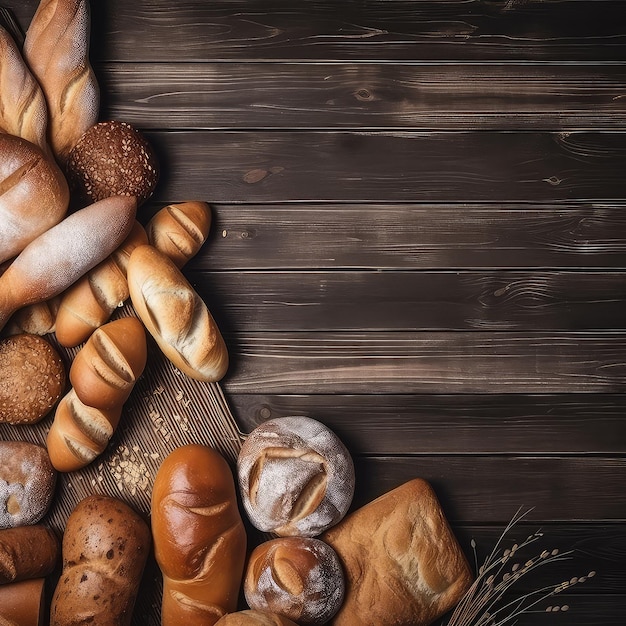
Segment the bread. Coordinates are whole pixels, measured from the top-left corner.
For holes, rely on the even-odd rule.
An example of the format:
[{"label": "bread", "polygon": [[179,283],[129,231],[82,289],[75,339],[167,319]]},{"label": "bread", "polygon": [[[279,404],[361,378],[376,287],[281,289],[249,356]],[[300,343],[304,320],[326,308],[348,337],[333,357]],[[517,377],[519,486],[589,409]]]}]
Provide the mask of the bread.
[{"label": "bread", "polygon": [[40,524],[0,530],[0,586],[6,584],[28,579],[44,577],[53,572],[57,564],[60,553],[59,540],[52,530]]},{"label": "bread", "polygon": [[89,3],[85,0],[41,0],[27,30],[23,50],[24,57],[34,76],[42,87],[48,110],[48,137],[52,151],[61,166],[65,166],[70,151],[84,132],[96,123],[99,117],[100,93],[97,80],[89,61],[90,25]]},{"label": "bread", "polygon": [[295,622],[281,615],[265,611],[247,610],[244,610],[226,615],[216,622],[216,626],[298,626]]},{"label": "bread", "polygon": [[4,335],[11,335],[24,333],[35,334],[41,336],[53,333],[55,329],[57,311],[60,303],[60,296],[56,296],[48,300],[31,304],[16,311],[11,317],[4,329]]},{"label": "bread", "polygon": [[135,310],[163,353],[174,365],[191,378],[206,382],[217,382],[224,376],[228,367],[228,352],[222,336],[206,305],[181,272],[169,258],[152,246],[138,246],[132,253],[128,264],[127,275],[131,300]]},{"label": "bread", "polygon": [[69,191],[67,183],[59,167],[42,152],[40,148],[21,137],[0,133],[0,263],[16,256],[34,239],[61,221],[67,213],[69,202]]},{"label": "bread", "polygon": [[156,213],[147,224],[146,231],[149,243],[169,257],[180,270],[197,253],[208,237],[211,223],[211,208],[206,202],[190,201],[166,206]]},{"label": "bread", "polygon": [[151,515],[155,557],[163,575],[163,591],[161,621],[162,626],[210,626],[225,614],[236,610],[246,554],[246,534],[238,508],[234,478],[229,465],[219,452],[203,445],[191,444],[177,448],[164,459],[154,480],[151,505]]},{"label": "bread", "polygon": [[345,585],[343,571],[337,555],[329,545],[318,539],[303,537],[284,537],[264,542],[256,547],[250,556],[244,581],[244,592],[247,603],[252,609],[273,611],[296,621],[302,626],[309,626],[326,624],[340,608],[343,598]]},{"label": "bread", "polygon": [[6,626],[43,626],[45,614],[45,578],[38,578],[0,586],[0,623]]},{"label": "bread", "polygon": [[2,61],[0,65],[0,130],[12,135],[20,137],[38,146],[46,156],[51,156],[47,142],[47,133],[48,115],[46,102],[43,92],[25,62],[16,42],[6,29],[0,26],[0,57]]},{"label": "bread", "polygon": [[126,269],[129,257],[134,248],[148,242],[146,232],[141,224],[135,220],[132,230],[122,244],[108,257],[75,283],[62,295],[55,323],[55,332],[58,342],[65,347],[75,347],[87,340],[96,329],[109,321],[116,308],[121,307],[129,297]]},{"label": "bread", "polygon": [[23,333],[0,340],[0,421],[15,424],[30,424],[37,423],[51,411],[65,391],[66,381],[65,365],[58,351],[48,340],[36,335]]},{"label": "bread", "polygon": [[136,203],[134,198],[116,196],[91,205],[73,213],[29,243],[0,277],[0,331],[4,326],[13,312],[22,307],[49,299],[59,294],[114,251],[128,235],[135,221]]},{"label": "bread", "polygon": [[244,441],[237,460],[237,474],[243,505],[252,525],[265,532],[272,532],[280,536],[316,536],[342,519],[351,504],[354,492],[355,478],[353,461],[346,447],[333,432],[317,420],[302,416],[274,418],[255,428]]},{"label": "bread", "polygon": [[87,202],[94,202],[113,195],[128,195],[137,197],[138,206],[142,205],[153,193],[159,178],[158,160],[152,147],[141,133],[129,124],[113,120],[100,122],[86,130],[69,154],[66,170],[71,187],[77,195]]},{"label": "bread", "polygon": [[60,403],[47,437],[47,446],[52,464],[59,471],[65,472],[78,470],[94,460],[106,448],[118,425],[123,407],[146,364],[147,350],[145,331],[140,321],[133,317],[125,317],[108,323],[96,330],[75,357],[70,368],[69,377],[73,387]]},{"label": "bread", "polygon": [[37,524],[49,510],[55,490],[57,474],[52,466],[46,449],[39,445],[27,442],[15,441],[0,441],[0,529],[4,529],[27,525]]},{"label": "bread", "polygon": [[50,613],[50,626],[63,626],[92,623],[101,626],[128,626],[131,622],[133,610],[142,576],[150,549],[151,540],[149,526],[133,509],[119,499],[101,495],[91,495],[79,502],[68,518],[62,541],[62,572],[53,594]]},{"label": "bread", "polygon": [[414,479],[385,494],[348,515],[343,521],[320,537],[335,549],[343,565],[346,578],[346,594],[342,607],[331,623],[335,626],[424,626],[438,619],[458,602],[472,583],[473,576],[470,567],[451,530],[431,486],[424,480]]}]

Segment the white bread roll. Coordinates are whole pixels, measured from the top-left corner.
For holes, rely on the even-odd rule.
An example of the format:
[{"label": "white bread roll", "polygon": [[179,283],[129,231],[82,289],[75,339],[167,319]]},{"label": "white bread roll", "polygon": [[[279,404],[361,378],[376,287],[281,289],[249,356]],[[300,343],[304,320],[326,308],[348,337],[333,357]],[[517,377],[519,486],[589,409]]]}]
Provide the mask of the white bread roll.
[{"label": "white bread roll", "polygon": [[355,478],[353,461],[346,447],[333,432],[317,420],[302,416],[274,418],[255,428],[244,441],[238,457],[237,472],[243,505],[252,524],[260,530],[284,536],[316,536],[341,520],[348,510],[354,494]]},{"label": "white bread roll", "polygon": [[217,382],[224,376],[228,367],[228,352],[222,336],[206,305],[177,267],[166,255],[149,245],[135,247],[131,255],[127,269],[127,276],[132,304],[136,312],[166,357],[184,373],[194,379],[206,382]]},{"label": "white bread roll", "polygon": [[340,562],[335,552],[329,545],[318,539],[303,537],[285,537],[265,542],[255,548],[250,556],[244,581],[244,592],[247,603],[252,609],[271,611],[285,616],[295,621],[302,626],[318,626],[326,623],[338,612],[343,599],[345,587],[344,576]]}]

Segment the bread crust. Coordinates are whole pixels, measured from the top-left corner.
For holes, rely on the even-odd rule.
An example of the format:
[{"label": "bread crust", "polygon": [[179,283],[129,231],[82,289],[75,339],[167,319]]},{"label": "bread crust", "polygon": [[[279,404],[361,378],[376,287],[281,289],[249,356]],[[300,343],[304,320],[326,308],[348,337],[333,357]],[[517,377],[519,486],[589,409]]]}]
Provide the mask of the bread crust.
[{"label": "bread crust", "polygon": [[284,616],[272,612],[253,610],[244,610],[226,615],[218,620],[215,626],[298,626],[296,623]]},{"label": "bread crust", "polygon": [[46,579],[38,578],[2,585],[0,585],[0,623],[5,623],[9,626],[43,626],[45,611],[45,593]]},{"label": "bread crust", "polygon": [[23,580],[44,577],[51,573],[56,566],[60,555],[60,543],[53,531],[41,524],[35,524],[0,530],[0,587],[5,584],[17,582]]}]

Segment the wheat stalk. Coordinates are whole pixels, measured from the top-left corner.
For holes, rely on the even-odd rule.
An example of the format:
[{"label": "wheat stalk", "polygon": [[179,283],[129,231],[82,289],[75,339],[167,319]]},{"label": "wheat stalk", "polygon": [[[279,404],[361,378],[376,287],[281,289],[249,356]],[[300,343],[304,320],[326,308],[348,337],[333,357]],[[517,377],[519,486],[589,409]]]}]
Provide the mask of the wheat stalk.
[{"label": "wheat stalk", "polygon": [[[523,577],[548,564],[571,558],[572,551],[562,553],[555,549],[551,551],[545,550],[523,562],[512,562],[522,550],[528,547],[543,536],[542,531],[537,531],[518,544],[514,544],[511,548],[503,549],[504,540],[514,526],[530,513],[531,509],[524,511],[520,508],[505,528],[488,556],[479,568],[476,553],[476,542],[472,539],[471,543],[477,572],[475,581],[457,605],[446,626],[502,626],[513,623],[522,614],[533,612],[540,603],[566,589],[583,582],[595,575],[594,571],[589,572],[586,576],[578,577],[553,585],[548,585],[518,596],[508,599],[513,586]],[[548,606],[544,611],[568,611],[569,605]]]}]

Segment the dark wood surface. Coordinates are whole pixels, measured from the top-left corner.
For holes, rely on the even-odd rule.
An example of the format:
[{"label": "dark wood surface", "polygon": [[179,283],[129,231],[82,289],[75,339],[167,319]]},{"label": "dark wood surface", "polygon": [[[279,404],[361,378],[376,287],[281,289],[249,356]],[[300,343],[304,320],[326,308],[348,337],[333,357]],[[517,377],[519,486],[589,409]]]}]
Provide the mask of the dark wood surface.
[{"label": "dark wood surface", "polygon": [[[357,462],[356,506],[415,476],[430,479],[468,555],[472,537],[484,555],[518,507],[534,508],[519,535],[543,528],[548,545],[575,550],[571,559],[536,579],[541,584],[595,571],[597,576],[557,600],[570,606],[568,613],[537,613],[521,619],[520,624],[618,625],[626,613],[626,497],[626,26],[623,1],[430,1],[144,0],[93,0],[92,59],[103,91],[102,116],[130,122],[143,131],[156,148],[163,167],[161,182],[144,216],[171,202],[200,198],[213,204],[214,222],[208,243],[185,271],[223,328],[233,361],[222,387],[244,432],[274,415],[306,414],[326,422],[346,441]],[[26,28],[37,2],[4,2]]]}]

